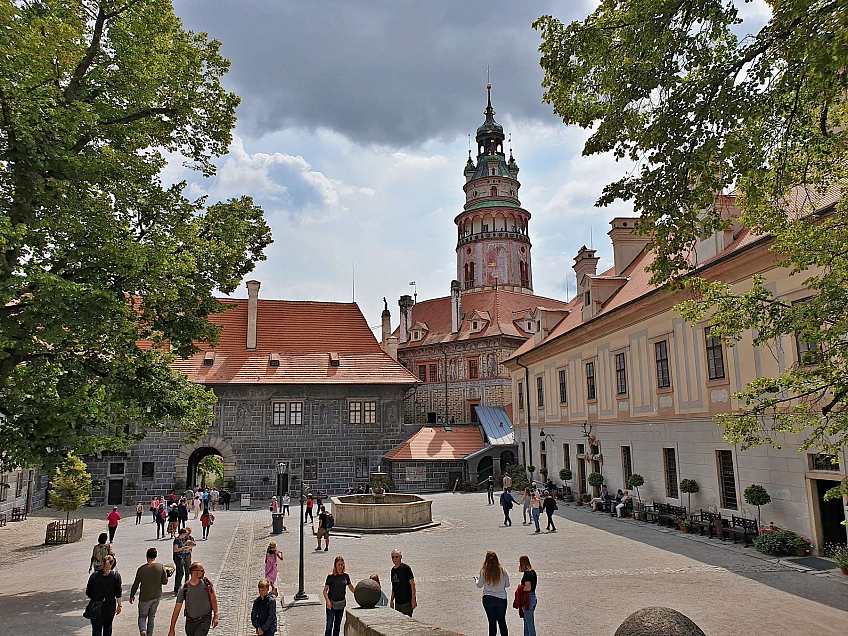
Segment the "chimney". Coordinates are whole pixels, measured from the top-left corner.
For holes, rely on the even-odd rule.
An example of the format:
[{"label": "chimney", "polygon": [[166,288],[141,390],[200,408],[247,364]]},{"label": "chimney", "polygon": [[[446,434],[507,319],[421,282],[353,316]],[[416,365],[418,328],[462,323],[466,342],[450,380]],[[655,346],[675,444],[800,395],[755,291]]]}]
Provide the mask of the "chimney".
[{"label": "chimney", "polygon": [[585,245],[580,248],[577,255],[574,259],[575,263],[573,267],[577,282],[577,293],[582,294],[585,290],[581,282],[583,275],[586,274],[592,276],[596,275],[599,258],[595,256],[596,251],[588,248]]},{"label": "chimney", "polygon": [[381,315],[381,343],[384,349],[391,334],[391,315],[387,305],[387,301],[385,297],[383,297],[384,305],[384,309]]},{"label": "chimney", "polygon": [[387,340],[384,350],[387,354],[395,360],[397,360],[398,354],[398,336],[390,336]]},{"label": "chimney", "polygon": [[612,228],[608,233],[611,239],[614,255],[614,269],[615,275],[620,276],[623,272],[643,250],[649,244],[649,237],[637,234],[634,230],[640,218],[616,217],[610,223]]},{"label": "chimney", "polygon": [[247,333],[247,339],[246,346],[248,350],[255,350],[257,341],[257,324],[258,302],[258,295],[261,282],[256,280],[251,280],[246,283],[248,294],[248,310]]},{"label": "chimney", "polygon": [[451,283],[451,319],[452,333],[458,333],[461,325],[461,299],[460,282],[454,279]]},{"label": "chimney", "polygon": [[409,341],[409,330],[411,326],[412,310],[414,302],[411,296],[407,294],[408,295],[402,295],[399,300],[400,316],[399,329],[400,343],[403,344]]}]

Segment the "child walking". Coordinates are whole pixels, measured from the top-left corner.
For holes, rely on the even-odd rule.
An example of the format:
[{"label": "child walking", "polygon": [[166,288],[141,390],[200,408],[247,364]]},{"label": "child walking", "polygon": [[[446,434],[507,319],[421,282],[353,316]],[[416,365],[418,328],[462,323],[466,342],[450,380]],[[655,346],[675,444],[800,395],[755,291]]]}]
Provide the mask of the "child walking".
[{"label": "child walking", "polygon": [[265,577],[270,583],[272,587],[271,595],[278,597],[278,591],[276,587],[276,581],[278,573],[278,561],[284,560],[283,554],[278,550],[276,542],[271,541],[268,545],[266,552],[265,563]]}]

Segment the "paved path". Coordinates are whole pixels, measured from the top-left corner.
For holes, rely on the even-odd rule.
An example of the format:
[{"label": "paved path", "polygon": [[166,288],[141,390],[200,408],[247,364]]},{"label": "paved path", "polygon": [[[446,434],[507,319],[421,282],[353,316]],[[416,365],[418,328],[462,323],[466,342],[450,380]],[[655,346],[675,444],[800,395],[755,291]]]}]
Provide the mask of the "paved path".
[{"label": "paved path", "polygon": [[[688,614],[708,634],[720,633],[845,636],[848,623],[848,577],[804,574],[775,559],[754,558],[753,552],[708,540],[699,541],[678,532],[659,532],[655,527],[621,521],[560,505],[556,533],[534,534],[529,526],[521,526],[521,511],[513,511],[514,527],[502,528],[500,508],[486,505],[485,494],[434,495],[434,514],[443,525],[426,531],[403,535],[364,535],[360,538],[333,537],[330,552],[314,552],[315,539],[306,526],[306,592],[318,599],[335,554],[343,554],[354,582],[376,572],[388,589],[391,550],[399,547],[416,574],[420,605],[415,618],[472,635],[485,633],[485,617],[473,579],[487,549],[496,549],[515,584],[518,580],[517,563],[519,555],[527,553],[539,574],[537,621],[539,634],[611,634],[629,613],[647,605],[667,605]],[[54,548],[8,566],[0,559],[0,636],[29,633],[37,619],[40,632],[79,635],[91,633],[82,614],[91,544],[100,527],[88,521],[85,542]],[[249,612],[258,579],[262,577],[265,546],[270,539],[267,511],[234,511],[219,513],[209,542],[200,541],[193,557],[203,562],[221,598],[222,616],[217,635],[250,635]],[[154,541],[155,527],[146,516],[143,525],[134,526],[134,518],[121,523],[115,544],[126,593],[148,546],[157,545],[162,553],[170,549],[170,541]],[[325,613],[322,606],[306,606],[279,612],[282,636],[322,634]],[[292,521],[289,532],[274,538],[284,553],[278,586],[288,601],[297,589],[297,521]],[[135,608],[124,601],[125,612],[115,620],[115,636],[135,636]],[[173,596],[167,593],[159,610],[156,635],[164,635],[173,605]],[[508,610],[510,632],[522,634],[522,626],[515,610]],[[43,542],[44,518],[31,525],[33,536]],[[10,537],[0,527],[0,555],[6,553],[3,541]],[[18,543],[24,531],[22,526],[15,531]],[[19,551],[22,559],[32,554]]]}]

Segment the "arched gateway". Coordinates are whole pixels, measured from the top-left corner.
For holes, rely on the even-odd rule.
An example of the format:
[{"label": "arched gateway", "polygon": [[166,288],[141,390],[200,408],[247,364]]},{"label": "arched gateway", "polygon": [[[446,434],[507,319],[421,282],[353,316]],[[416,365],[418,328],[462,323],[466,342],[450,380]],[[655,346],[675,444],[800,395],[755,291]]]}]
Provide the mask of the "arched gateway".
[{"label": "arched gateway", "polygon": [[197,471],[198,463],[204,458],[210,455],[218,455],[223,458],[224,468],[224,483],[235,478],[236,472],[235,454],[230,443],[219,437],[207,435],[196,443],[183,446],[178,453],[174,466],[174,475],[177,480],[185,479],[185,487],[193,487],[197,485]]}]

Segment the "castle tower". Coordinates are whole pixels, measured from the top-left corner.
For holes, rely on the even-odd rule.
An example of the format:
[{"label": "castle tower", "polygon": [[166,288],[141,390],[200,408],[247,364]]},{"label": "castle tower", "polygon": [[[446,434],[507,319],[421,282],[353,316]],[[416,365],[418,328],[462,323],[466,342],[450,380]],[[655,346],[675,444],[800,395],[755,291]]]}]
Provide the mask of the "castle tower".
[{"label": "castle tower", "polygon": [[488,99],[484,123],[477,129],[476,140],[478,154],[476,164],[472,159],[470,150],[464,173],[466,180],[464,187],[466,198],[464,210],[454,219],[458,229],[457,258],[457,278],[465,292],[497,288],[532,294],[532,281],[528,224],[531,214],[523,209],[517,196],[520,184],[517,178],[519,168],[513,157],[511,147],[509,159],[505,156],[503,127],[494,120],[495,113],[491,103],[491,84],[487,84]]}]

